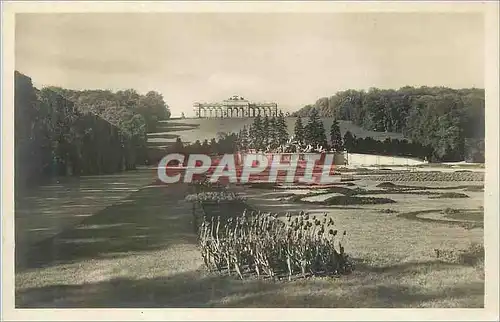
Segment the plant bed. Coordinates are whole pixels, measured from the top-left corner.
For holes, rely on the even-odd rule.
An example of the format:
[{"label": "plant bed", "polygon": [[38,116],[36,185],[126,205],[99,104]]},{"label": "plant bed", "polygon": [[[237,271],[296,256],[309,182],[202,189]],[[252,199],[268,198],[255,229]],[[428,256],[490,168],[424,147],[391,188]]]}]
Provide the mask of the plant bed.
[{"label": "plant bed", "polygon": [[364,197],[350,196],[340,196],[338,197],[333,197],[326,200],[324,202],[325,205],[358,205],[379,204],[384,204],[397,203],[393,200],[388,198]]},{"label": "plant bed", "polygon": [[383,209],[377,212],[385,214],[391,214],[398,213],[398,211],[397,210],[389,209]]},{"label": "plant bed", "polygon": [[376,187],[385,189],[390,190],[452,190],[463,189],[467,191],[483,191],[484,187],[480,185],[471,185],[449,186],[444,187],[428,186],[412,186],[406,185],[396,184],[392,182],[384,182],[377,185]]},{"label": "plant bed", "polygon": [[[466,229],[483,228],[484,226],[484,217],[481,217],[479,212],[477,210],[463,209],[454,209],[448,208],[443,210],[441,209],[425,210],[403,213],[397,215],[398,217],[425,222],[433,223],[446,224],[452,226],[458,226]],[[436,218],[425,217],[425,215],[430,215],[432,214],[436,214],[440,215]],[[469,220],[472,216],[467,216],[474,214],[474,220]]]},{"label": "plant bed", "polygon": [[333,221],[324,217],[322,221],[314,217],[312,218],[302,212],[294,219],[288,214],[286,223],[278,219],[276,214],[244,211],[241,215],[230,218],[224,223],[219,218],[203,221],[200,227],[199,234],[200,246],[204,263],[208,269],[237,276],[241,279],[254,275],[275,278],[287,276],[289,281],[295,276],[337,276],[352,272],[352,265],[344,251],[343,243],[346,233],[340,234],[333,227]]},{"label": "plant bed", "polygon": [[185,197],[185,200],[189,202],[219,202],[232,201],[243,200],[244,198],[237,194],[226,190],[222,191],[208,191],[191,194]]},{"label": "plant bed", "polygon": [[484,181],[484,172],[439,172],[423,171],[421,172],[411,172],[396,174],[378,175],[369,175],[363,178],[367,180],[382,181],[404,182],[409,181],[413,182],[420,181],[420,182],[431,181]]},{"label": "plant bed", "polygon": [[303,198],[315,196],[315,194],[308,195],[296,196],[296,198],[290,199],[293,201],[306,204],[331,205],[344,205],[342,206],[351,205],[365,205],[380,204],[384,204],[397,203],[393,200],[388,198],[364,197],[352,196],[334,196],[322,201],[304,201]]},{"label": "plant bed", "polygon": [[469,198],[469,196],[463,193],[451,192],[447,192],[445,193],[441,193],[436,195],[430,196],[428,197],[431,199],[443,199],[441,198],[452,199]]},{"label": "plant bed", "polygon": [[444,218],[453,219],[453,220],[470,221],[483,222],[484,220],[484,212],[481,210],[475,210],[477,211],[470,210],[464,211],[464,210],[448,208],[443,211],[442,212]]},{"label": "plant bed", "polygon": [[484,187],[482,186],[469,186],[465,188],[464,187],[464,191],[473,192],[484,192]]}]

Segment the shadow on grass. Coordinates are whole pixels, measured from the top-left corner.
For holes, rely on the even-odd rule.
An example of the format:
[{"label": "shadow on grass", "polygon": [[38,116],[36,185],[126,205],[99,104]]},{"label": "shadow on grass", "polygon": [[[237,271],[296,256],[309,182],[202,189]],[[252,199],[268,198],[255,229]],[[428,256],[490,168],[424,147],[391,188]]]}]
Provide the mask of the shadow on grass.
[{"label": "shadow on grass", "polygon": [[343,308],[368,307],[418,307],[428,303],[450,300],[465,302],[467,307],[482,307],[484,303],[484,283],[472,282],[442,289],[430,290],[417,284],[393,283],[387,283],[387,279],[377,282],[377,277],[381,277],[381,272],[402,278],[413,276],[426,270],[448,269],[451,265],[435,262],[402,264],[380,268],[363,267],[352,275],[340,278],[323,278],[301,279],[291,282],[251,279],[241,281],[232,277],[208,275],[200,271],[194,271],[148,279],[135,280],[126,278],[119,278],[96,283],[79,285],[54,285],[45,287],[19,290],[16,294],[16,307],[21,308],[36,307],[73,308],[77,307],[98,308],[134,308],[177,307],[193,308],[212,307],[303,307],[318,308],[322,307]]},{"label": "shadow on grass", "polygon": [[32,246],[24,253],[16,252],[16,270],[39,267],[94,258],[111,257],[126,253],[161,249],[177,243],[196,243],[196,238],[193,233],[192,224],[193,218],[189,208],[181,202],[171,202],[177,200],[182,200],[184,196],[184,190],[176,187],[160,187],[144,188],[130,195],[126,202],[110,206],[92,216],[86,218],[79,225],[64,231],[53,237],[44,240]]}]

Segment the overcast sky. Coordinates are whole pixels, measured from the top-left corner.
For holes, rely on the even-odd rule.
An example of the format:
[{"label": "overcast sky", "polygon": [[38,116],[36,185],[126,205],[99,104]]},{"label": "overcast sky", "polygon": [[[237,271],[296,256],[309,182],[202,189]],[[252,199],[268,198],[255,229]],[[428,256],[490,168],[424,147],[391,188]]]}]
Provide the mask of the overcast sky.
[{"label": "overcast sky", "polygon": [[102,14],[86,13],[82,14],[18,14],[16,22],[16,69],[32,78],[35,86],[54,85],[76,89],[118,89],[133,88],[143,93],[153,89],[162,93],[174,116],[181,113],[192,114],[192,104],[196,101],[219,101],[237,94],[253,101],[275,101],[285,110],[292,111],[343,89],[398,88],[407,85],[415,86],[484,87],[484,29],[482,16],[478,14],[388,13],[321,13],[317,14],[299,13],[249,13],[245,14],[225,13],[172,13]]}]

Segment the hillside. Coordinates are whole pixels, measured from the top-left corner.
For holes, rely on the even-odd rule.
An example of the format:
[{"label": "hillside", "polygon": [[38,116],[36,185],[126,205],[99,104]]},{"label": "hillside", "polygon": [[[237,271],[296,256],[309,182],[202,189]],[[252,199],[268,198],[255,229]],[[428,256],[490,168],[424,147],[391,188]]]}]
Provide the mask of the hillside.
[{"label": "hillside", "polygon": [[[232,132],[236,133],[245,126],[249,126],[253,122],[253,118],[227,118],[225,119],[182,119],[161,121],[157,127],[157,131],[153,133],[148,133],[148,146],[162,148],[167,147],[179,137],[185,143],[192,143],[198,140],[202,141],[216,137],[218,132],[224,132],[228,133]],[[404,135],[397,133],[391,133],[368,131],[348,121],[340,121],[339,123],[342,134],[349,131],[358,137],[371,137],[382,141],[388,137],[402,139]],[[290,117],[286,119],[289,134],[293,133],[296,118]],[[325,128],[329,129],[334,118],[329,117],[327,118],[322,118]],[[307,123],[307,118],[303,118],[304,125]]]}]

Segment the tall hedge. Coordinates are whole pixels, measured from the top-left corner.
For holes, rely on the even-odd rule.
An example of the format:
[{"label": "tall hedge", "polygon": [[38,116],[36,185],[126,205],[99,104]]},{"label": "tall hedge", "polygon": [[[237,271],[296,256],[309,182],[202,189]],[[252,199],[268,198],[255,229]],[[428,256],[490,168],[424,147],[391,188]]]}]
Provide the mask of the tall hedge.
[{"label": "tall hedge", "polygon": [[145,121],[141,115],[128,110],[114,103],[104,109],[111,121],[96,113],[90,109],[83,108],[50,88],[38,90],[34,88],[30,78],[16,71],[15,76],[15,177],[17,185],[31,184],[53,176],[109,174],[135,168],[137,164],[142,163],[147,139]]}]

